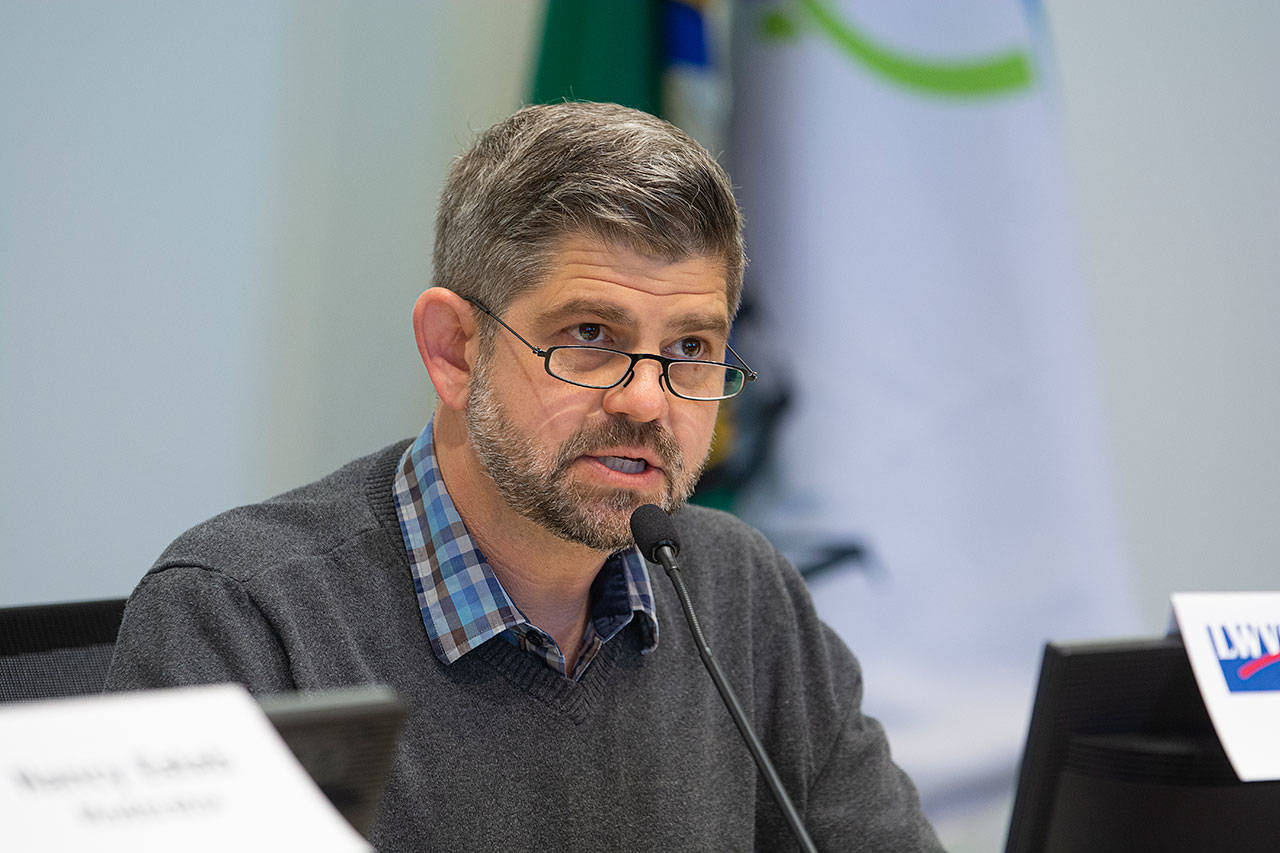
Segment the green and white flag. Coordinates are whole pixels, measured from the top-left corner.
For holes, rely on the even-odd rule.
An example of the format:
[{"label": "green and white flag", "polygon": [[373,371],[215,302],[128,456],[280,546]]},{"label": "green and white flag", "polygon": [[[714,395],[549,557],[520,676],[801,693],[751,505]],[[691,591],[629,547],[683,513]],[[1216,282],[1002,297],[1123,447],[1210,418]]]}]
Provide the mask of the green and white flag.
[{"label": "green and white flag", "polygon": [[607,4],[589,0],[548,0],[535,77],[532,89],[532,103],[548,103],[564,100],[601,101],[618,103],[657,115],[661,115],[661,76],[664,63],[662,33],[662,6],[655,0],[616,0]]},{"label": "green and white flag", "polygon": [[983,0],[795,0],[745,3],[737,8],[730,168],[747,216],[751,312],[739,325],[741,353],[780,383],[772,400],[784,400],[765,468],[738,499],[737,510],[813,572],[810,586],[822,616],[840,632],[864,664],[868,711],[885,722],[897,758],[917,781],[931,816],[944,819],[950,806],[1008,796],[1021,745],[1044,640],[1132,632],[1128,587],[1093,375],[1084,290],[1075,261],[1052,93],[1038,51],[1037,4]]},{"label": "green and white flag", "polygon": [[567,99],[614,102],[649,112],[676,124],[713,151],[723,151],[729,99],[725,50],[730,8],[726,0],[570,0],[548,0],[531,99],[535,103],[548,103]]}]

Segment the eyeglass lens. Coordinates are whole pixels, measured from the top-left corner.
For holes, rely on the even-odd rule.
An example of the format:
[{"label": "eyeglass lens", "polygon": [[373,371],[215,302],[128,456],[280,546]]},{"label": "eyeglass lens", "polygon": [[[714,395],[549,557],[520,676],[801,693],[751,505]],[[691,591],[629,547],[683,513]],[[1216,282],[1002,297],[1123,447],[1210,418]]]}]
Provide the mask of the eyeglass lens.
[{"label": "eyeglass lens", "polygon": [[[622,380],[632,365],[631,356],[598,347],[558,347],[552,351],[548,363],[549,372],[562,379],[587,386],[604,388],[613,386]],[[693,361],[676,361],[669,364],[667,375],[673,391],[680,395],[698,399],[718,399],[734,395],[740,391],[745,381],[745,374],[740,369],[718,364]]]}]

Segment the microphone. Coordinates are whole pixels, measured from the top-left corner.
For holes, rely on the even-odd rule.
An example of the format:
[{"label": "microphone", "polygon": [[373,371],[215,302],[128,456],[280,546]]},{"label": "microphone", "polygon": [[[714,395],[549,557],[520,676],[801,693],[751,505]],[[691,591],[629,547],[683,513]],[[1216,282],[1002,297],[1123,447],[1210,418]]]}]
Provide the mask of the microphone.
[{"label": "microphone", "polygon": [[666,565],[666,561],[662,560],[660,551],[667,551],[672,562],[679,552],[679,541],[674,525],[669,515],[659,507],[653,504],[645,504],[635,510],[630,519],[630,526],[635,542],[644,557],[652,563]]},{"label": "microphone", "polygon": [[802,850],[808,853],[817,853],[817,849],[809,836],[793,803],[784,788],[782,782],[713,655],[694,612],[689,594],[675,560],[680,550],[678,535],[670,516],[655,504],[639,506],[632,514],[630,524],[635,542],[645,558],[654,563],[661,564],[671,580],[691,631],[699,656],[718,690],[724,703]]}]

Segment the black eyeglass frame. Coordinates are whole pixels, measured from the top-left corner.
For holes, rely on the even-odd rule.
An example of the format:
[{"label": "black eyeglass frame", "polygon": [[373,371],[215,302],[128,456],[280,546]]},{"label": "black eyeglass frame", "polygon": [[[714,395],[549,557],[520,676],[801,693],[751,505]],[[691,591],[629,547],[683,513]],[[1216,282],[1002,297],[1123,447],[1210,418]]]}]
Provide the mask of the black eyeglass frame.
[{"label": "black eyeglass frame", "polygon": [[[605,390],[629,383],[634,374],[634,367],[641,360],[649,359],[657,361],[662,367],[661,381],[666,390],[677,398],[698,402],[717,402],[738,396],[746,388],[746,383],[757,379],[758,375],[726,341],[725,345],[728,352],[741,363],[741,367],[723,362],[695,359],[681,359],[646,353],[634,353],[588,345],[558,345],[545,349],[531,343],[475,298],[463,295],[464,299],[494,320],[530,349],[533,354],[543,360],[545,373],[558,380],[578,387]],[[550,368],[550,358],[556,351],[569,349],[602,351],[630,357],[630,365],[618,380],[608,385],[594,385],[571,380],[552,372]],[[734,394],[712,397],[695,397],[682,394],[672,386],[669,371],[672,364],[698,364],[733,369],[743,374],[745,380]]]}]

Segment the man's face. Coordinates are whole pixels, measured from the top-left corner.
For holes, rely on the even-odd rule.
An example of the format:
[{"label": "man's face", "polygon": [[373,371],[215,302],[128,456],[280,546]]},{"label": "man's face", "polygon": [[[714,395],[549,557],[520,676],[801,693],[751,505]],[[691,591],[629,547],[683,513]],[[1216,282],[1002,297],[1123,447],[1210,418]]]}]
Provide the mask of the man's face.
[{"label": "man's face", "polygon": [[[492,353],[480,355],[471,385],[466,417],[471,443],[506,503],[517,513],[562,538],[607,552],[630,545],[629,516],[637,506],[653,502],[670,511],[683,504],[695,485],[710,448],[717,403],[680,400],[660,387],[661,366],[650,359],[636,363],[630,382],[605,391],[574,386],[547,375],[542,361],[506,331],[498,328]],[[516,299],[502,317],[511,327],[537,346],[588,344],[626,351],[723,361],[729,328],[723,264],[701,256],[669,263],[579,238],[566,241],[554,256],[548,281]]]}]

